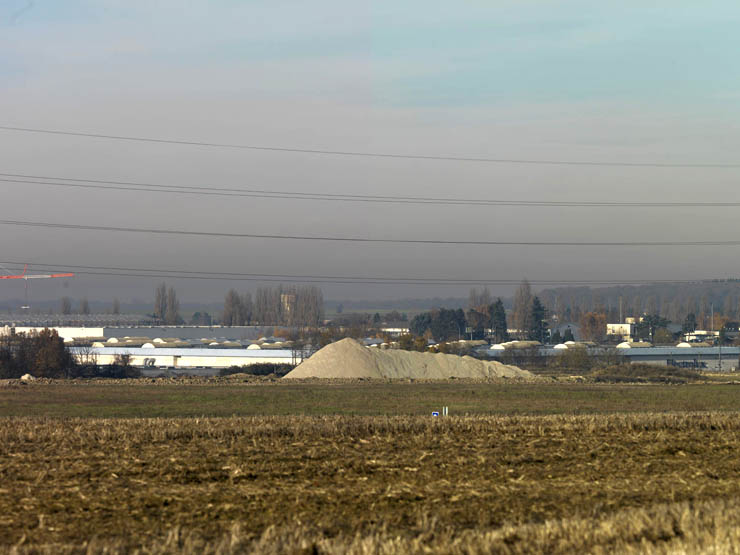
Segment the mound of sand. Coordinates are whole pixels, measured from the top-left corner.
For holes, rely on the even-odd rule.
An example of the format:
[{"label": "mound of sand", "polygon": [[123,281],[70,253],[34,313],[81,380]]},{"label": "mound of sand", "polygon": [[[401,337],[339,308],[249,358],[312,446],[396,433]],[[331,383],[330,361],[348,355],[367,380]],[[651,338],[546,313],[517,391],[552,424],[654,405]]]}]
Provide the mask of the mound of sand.
[{"label": "mound of sand", "polygon": [[467,356],[412,352],[400,350],[383,350],[367,348],[355,340],[347,338],[324,347],[287,374],[284,378],[407,378],[420,379],[477,378],[503,377],[510,378],[529,378],[533,376],[529,371],[492,361],[483,361]]}]

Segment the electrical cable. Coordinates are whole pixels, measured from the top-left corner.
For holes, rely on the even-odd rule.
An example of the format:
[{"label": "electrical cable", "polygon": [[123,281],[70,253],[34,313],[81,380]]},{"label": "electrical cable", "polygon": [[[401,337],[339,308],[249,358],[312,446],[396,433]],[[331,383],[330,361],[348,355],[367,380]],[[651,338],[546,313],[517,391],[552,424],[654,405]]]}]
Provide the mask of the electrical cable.
[{"label": "electrical cable", "polygon": [[668,168],[716,168],[733,169],[740,168],[740,164],[726,163],[669,163],[653,162],[589,161],[475,157],[461,156],[425,155],[404,154],[385,152],[348,151],[276,146],[254,145],[188,140],[166,139],[162,138],[108,134],[4,125],[0,125],[0,130],[7,131],[112,140],[203,147],[320,155],[401,159],[484,163],[536,165],[595,166]]},{"label": "electrical cable", "polygon": [[[31,265],[39,271],[49,270],[72,269],[78,274],[93,275],[103,275],[184,279],[200,279],[246,281],[269,281],[335,283],[394,284],[442,285],[483,284],[512,285],[520,283],[522,279],[477,279],[397,277],[317,275],[267,274],[183,270],[169,269],[116,267],[39,263]],[[682,284],[724,280],[661,280],[649,279],[643,280],[627,279],[623,280],[613,279],[609,280],[530,280],[529,284],[613,285],[644,284]],[[17,261],[2,261],[0,263],[22,268],[24,263]]]},{"label": "electrical cable", "polygon": [[326,201],[384,203],[397,204],[428,204],[450,206],[459,205],[539,207],[586,207],[590,208],[603,207],[635,208],[738,207],[740,203],[731,201],[688,202],[606,201],[566,201],[522,200],[421,197],[410,197],[371,195],[361,195],[309,192],[272,191],[268,190],[169,185],[135,182],[24,175],[20,174],[0,173],[0,182],[18,184],[49,185],[47,186],[124,191],[138,191],[173,194],[182,194],[214,196]]},{"label": "electrical cable", "polygon": [[463,240],[369,238],[355,237],[293,235],[200,231],[177,229],[162,229],[55,223],[14,220],[0,220],[0,225],[92,231],[99,231],[133,233],[153,235],[166,235],[280,240],[337,242],[352,243],[385,244],[438,245],[510,246],[585,247],[653,247],[676,246],[740,246],[740,240],[675,241],[527,241]]}]

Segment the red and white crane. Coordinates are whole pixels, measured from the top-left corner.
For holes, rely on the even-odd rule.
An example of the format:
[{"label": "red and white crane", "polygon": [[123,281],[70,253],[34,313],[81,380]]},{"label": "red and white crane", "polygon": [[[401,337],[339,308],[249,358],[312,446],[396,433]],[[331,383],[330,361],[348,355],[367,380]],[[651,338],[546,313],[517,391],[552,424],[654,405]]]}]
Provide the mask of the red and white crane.
[{"label": "red and white crane", "polygon": [[27,274],[28,263],[24,267],[23,273],[19,275],[0,275],[0,279],[22,279],[26,280],[33,279],[43,279],[56,278],[73,277],[76,275],[73,273],[66,273],[44,274]]},{"label": "red and white crane", "polygon": [[59,278],[74,277],[75,273],[65,273],[43,274],[27,274],[28,264],[25,263],[23,273],[19,275],[0,275],[0,279],[21,279],[25,280],[25,306],[21,308],[27,309],[31,307],[28,306],[28,279],[46,279]]}]

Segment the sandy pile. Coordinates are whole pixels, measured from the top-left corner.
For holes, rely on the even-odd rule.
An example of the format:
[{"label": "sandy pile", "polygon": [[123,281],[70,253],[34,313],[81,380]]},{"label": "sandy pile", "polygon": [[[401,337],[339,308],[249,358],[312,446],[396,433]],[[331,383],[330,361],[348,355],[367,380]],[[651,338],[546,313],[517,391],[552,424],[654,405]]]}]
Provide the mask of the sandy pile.
[{"label": "sandy pile", "polygon": [[400,350],[384,350],[367,348],[355,340],[347,338],[324,347],[285,376],[285,378],[403,378],[426,379],[507,377],[508,378],[530,378],[534,376],[528,371],[492,361],[483,361],[467,356],[412,352]]}]

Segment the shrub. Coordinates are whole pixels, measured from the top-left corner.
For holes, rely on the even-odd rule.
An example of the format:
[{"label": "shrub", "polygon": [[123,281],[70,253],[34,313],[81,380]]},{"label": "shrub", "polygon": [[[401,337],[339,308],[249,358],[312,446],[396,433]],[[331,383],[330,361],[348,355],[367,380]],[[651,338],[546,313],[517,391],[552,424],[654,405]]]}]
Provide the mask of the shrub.
[{"label": "shrub", "polygon": [[667,366],[646,364],[632,364],[626,363],[611,366],[596,370],[591,374],[596,382],[630,382],[653,383],[685,383],[691,381],[701,380],[702,376],[699,372],[689,369],[676,368]]},{"label": "shrub", "polygon": [[115,364],[107,366],[97,366],[94,356],[84,355],[80,363],[76,360],[55,330],[45,329],[39,332],[12,334],[0,337],[0,378],[19,378],[27,372],[35,377],[52,378],[91,378],[96,377],[127,378],[140,377],[141,373],[138,369],[132,368],[127,360],[120,360]]},{"label": "shrub", "polygon": [[115,364],[97,366],[99,365],[78,365],[73,374],[69,377],[84,378],[106,378],[121,379],[138,378],[142,376],[141,371],[137,368],[127,365],[123,365]]},{"label": "shrub", "polygon": [[77,365],[72,355],[55,330],[44,329],[40,332],[23,333],[17,334],[13,333],[0,337],[0,378],[18,378],[27,373],[37,377],[57,378],[72,377]]},{"label": "shrub", "polygon": [[556,356],[556,366],[561,369],[566,369],[574,373],[582,373],[591,370],[595,362],[584,347],[576,347],[574,348],[568,348]]},{"label": "shrub", "polygon": [[283,377],[295,367],[289,364],[263,363],[240,366],[233,366],[226,368],[222,368],[219,372],[219,376],[226,376],[239,373],[262,376],[273,374]]}]

